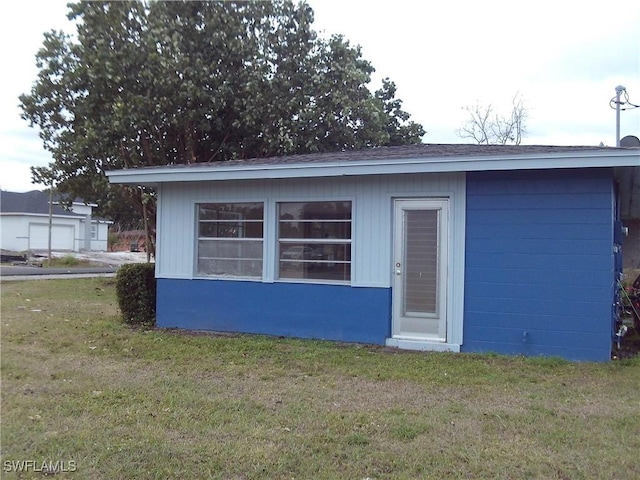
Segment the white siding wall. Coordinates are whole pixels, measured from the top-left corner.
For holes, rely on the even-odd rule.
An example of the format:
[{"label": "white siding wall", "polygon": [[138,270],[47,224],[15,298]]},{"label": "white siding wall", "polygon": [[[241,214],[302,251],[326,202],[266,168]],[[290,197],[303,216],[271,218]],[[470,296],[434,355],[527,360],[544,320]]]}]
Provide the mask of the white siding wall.
[{"label": "white siding wall", "polygon": [[27,218],[20,216],[1,215],[0,218],[0,231],[1,235],[0,248],[13,251],[20,252],[28,250],[29,242],[28,236],[29,232],[29,223]]},{"label": "white siding wall", "polygon": [[[46,250],[48,246],[48,236],[49,220],[48,215],[33,215],[0,215],[0,230],[1,234],[0,243],[0,248],[19,252],[31,250]],[[85,232],[84,219],[80,218],[53,216],[52,249],[80,251],[85,248],[84,236]],[[97,225],[98,238],[91,241],[91,251],[107,251],[108,241],[108,224],[101,223]]]},{"label": "white siding wall", "polygon": [[165,184],[161,187],[159,201],[156,275],[160,278],[194,278],[196,219],[195,203],[218,201],[265,201],[265,282],[274,281],[275,250],[274,245],[276,223],[274,202],[298,200],[353,200],[352,286],[391,287],[392,225],[392,199],[424,196],[449,197],[452,221],[450,226],[452,275],[461,278],[464,266],[465,173],[434,174],[391,175],[250,181],[186,183]]},{"label": "white siding wall", "polygon": [[[48,246],[48,232],[49,220],[48,215],[2,215],[1,220],[2,240],[1,248],[15,251],[46,250]],[[53,216],[52,244],[54,249],[77,250],[79,243],[78,233],[80,229],[80,219]]]},{"label": "white siding wall", "polygon": [[74,202],[72,205],[71,210],[73,213],[81,215],[91,215],[92,213],[92,206]]},{"label": "white siding wall", "polygon": [[93,222],[93,226],[96,226],[97,238],[91,239],[90,246],[90,251],[107,251],[108,247],[108,229],[109,225],[105,223],[99,223]]}]

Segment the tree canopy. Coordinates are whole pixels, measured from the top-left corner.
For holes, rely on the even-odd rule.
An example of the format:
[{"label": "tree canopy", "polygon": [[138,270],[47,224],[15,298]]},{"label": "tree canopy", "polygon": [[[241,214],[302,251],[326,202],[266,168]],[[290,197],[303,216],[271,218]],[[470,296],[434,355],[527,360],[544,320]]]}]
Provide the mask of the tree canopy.
[{"label": "tree canopy", "polygon": [[77,31],[72,35],[57,31],[48,32],[36,57],[39,72],[30,92],[20,96],[22,117],[38,128],[45,148],[52,153],[53,162],[47,167],[32,168],[33,180],[45,178],[61,192],[99,204],[102,214],[116,219],[124,199],[134,200],[140,211],[154,202],[150,192],[108,185],[105,170],[354,149],[376,146],[419,143],[425,132],[402,108],[394,83],[387,78],[375,93],[368,89],[374,67],[362,57],[360,49],[338,34],[324,40],[312,29],[313,11],[307,4],[281,0],[266,2],[179,1],[84,2],[69,4],[69,18],[76,21]]}]

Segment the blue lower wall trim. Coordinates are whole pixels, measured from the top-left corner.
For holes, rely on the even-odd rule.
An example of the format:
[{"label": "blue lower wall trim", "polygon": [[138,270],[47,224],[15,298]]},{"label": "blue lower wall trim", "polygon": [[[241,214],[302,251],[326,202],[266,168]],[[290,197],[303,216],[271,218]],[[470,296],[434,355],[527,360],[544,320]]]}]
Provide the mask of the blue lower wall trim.
[{"label": "blue lower wall trim", "polygon": [[603,345],[599,349],[595,348],[582,348],[552,345],[542,343],[532,344],[541,340],[532,338],[531,343],[521,343],[492,342],[488,341],[484,342],[473,342],[465,343],[461,348],[461,352],[470,353],[496,353],[504,355],[540,356],[549,357],[558,357],[573,361],[581,361],[604,362],[610,360],[610,343]]},{"label": "blue lower wall trim", "polygon": [[[514,319],[509,327],[502,325],[495,327],[467,327],[464,332],[470,340],[466,341],[460,350],[464,352],[487,353],[496,353],[513,355],[536,356],[555,356],[574,361],[610,361],[611,348],[610,333],[604,321],[600,332],[586,332],[578,330],[573,332],[564,330],[563,322],[559,321],[552,326],[546,325],[539,325],[533,328],[519,320]],[[475,315],[469,315],[471,324]]]},{"label": "blue lower wall trim", "polygon": [[390,335],[391,315],[391,290],[387,288],[368,288],[332,285],[245,282],[241,281],[165,279],[159,278],[157,282],[157,326],[165,328],[170,328],[263,334],[281,336],[379,344],[383,344]]}]

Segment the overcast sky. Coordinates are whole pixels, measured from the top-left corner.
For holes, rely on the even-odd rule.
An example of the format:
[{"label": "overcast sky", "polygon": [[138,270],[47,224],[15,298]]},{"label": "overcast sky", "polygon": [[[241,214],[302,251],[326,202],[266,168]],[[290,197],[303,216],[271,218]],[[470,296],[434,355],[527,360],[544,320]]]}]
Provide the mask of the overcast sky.
[{"label": "overcast sky", "polygon": [[[371,88],[378,89],[384,76],[396,82],[403,108],[427,129],[424,143],[465,143],[454,132],[469,118],[463,107],[492,104],[499,111],[508,114],[512,97],[519,93],[526,102],[529,114],[525,144],[578,145],[615,145],[615,111],[608,105],[618,85],[625,86],[631,103],[640,104],[640,4],[637,0],[595,1],[539,0],[534,2],[453,0],[442,2],[398,0],[377,3],[367,0],[309,0],[315,14],[314,28],[325,36],[338,32],[362,48],[363,55],[376,69]],[[31,185],[29,167],[49,164],[51,156],[43,150],[36,131],[19,117],[18,96],[29,91],[37,74],[34,57],[42,42],[42,33],[52,29],[70,29],[66,16],[66,0],[23,0],[2,2],[0,6],[3,77],[0,93],[0,189],[19,192],[43,187]],[[621,136],[630,135],[640,136],[640,109],[621,111]]]}]

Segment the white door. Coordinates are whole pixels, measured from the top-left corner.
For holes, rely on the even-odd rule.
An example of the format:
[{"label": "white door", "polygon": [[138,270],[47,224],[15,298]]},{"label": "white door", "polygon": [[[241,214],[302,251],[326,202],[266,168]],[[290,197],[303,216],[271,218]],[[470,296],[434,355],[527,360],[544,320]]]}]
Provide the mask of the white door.
[{"label": "white door", "polygon": [[392,333],[394,338],[447,342],[447,287],[448,227],[449,206],[447,199],[399,199],[394,201],[394,242],[392,296],[393,308]]},{"label": "white door", "polygon": [[[51,234],[51,246],[53,250],[74,251],[74,241],[75,231],[73,225],[52,225]],[[31,223],[29,226],[29,250],[47,250],[49,241],[49,224],[39,224]]]}]

